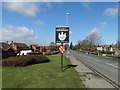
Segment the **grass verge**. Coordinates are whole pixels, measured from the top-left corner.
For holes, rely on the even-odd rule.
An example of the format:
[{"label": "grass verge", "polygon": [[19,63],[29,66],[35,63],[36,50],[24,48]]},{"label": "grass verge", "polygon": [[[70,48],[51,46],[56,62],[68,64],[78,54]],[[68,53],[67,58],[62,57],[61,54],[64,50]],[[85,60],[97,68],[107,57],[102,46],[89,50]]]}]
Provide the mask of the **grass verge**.
[{"label": "grass verge", "polygon": [[[52,55],[47,57],[52,61],[48,63],[37,64],[29,66],[23,67],[3,67],[2,72],[2,88],[84,88],[84,87],[81,81],[80,81],[74,68],[67,69],[66,71],[62,72],[61,73],[60,66],[60,55]],[[70,63],[66,57],[64,57],[64,65],[66,65],[70,64]]]},{"label": "grass verge", "polygon": [[[117,60],[120,60],[120,58],[112,57],[104,56],[100,56],[92,54],[87,54],[88,55],[92,55],[93,56],[105,58]],[[86,54],[86,53],[81,52],[77,50],[73,50],[79,53],[81,53]]]}]

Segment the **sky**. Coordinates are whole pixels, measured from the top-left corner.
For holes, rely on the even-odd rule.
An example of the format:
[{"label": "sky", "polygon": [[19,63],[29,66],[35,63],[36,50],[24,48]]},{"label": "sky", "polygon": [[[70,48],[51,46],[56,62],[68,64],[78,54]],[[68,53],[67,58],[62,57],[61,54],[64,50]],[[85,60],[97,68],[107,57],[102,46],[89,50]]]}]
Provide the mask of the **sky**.
[{"label": "sky", "polygon": [[2,2],[1,6],[2,5],[2,30],[0,30],[1,33],[2,31],[2,41],[7,42],[5,41],[23,42],[21,43],[32,44],[45,45],[49,45],[50,42],[55,42],[55,30],[56,26],[66,26],[66,13],[69,13],[68,20],[68,24],[70,28],[70,43],[72,40],[73,44],[77,44],[78,40],[82,40],[85,39],[89,32],[90,33],[98,32],[101,34],[102,38],[103,44],[114,44],[117,42],[118,36],[118,3],[116,2]]}]

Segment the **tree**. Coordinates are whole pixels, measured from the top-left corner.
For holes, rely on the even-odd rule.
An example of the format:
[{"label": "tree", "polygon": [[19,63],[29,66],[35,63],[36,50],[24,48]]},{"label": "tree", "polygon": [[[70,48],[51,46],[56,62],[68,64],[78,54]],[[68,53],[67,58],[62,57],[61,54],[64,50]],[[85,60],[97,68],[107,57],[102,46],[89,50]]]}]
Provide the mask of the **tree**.
[{"label": "tree", "polygon": [[43,47],[42,52],[46,52],[46,49],[44,45],[44,49]]},{"label": "tree", "polygon": [[52,42],[50,43],[51,51],[57,51],[58,49],[58,45],[56,43]]},{"label": "tree", "polygon": [[102,43],[102,39],[100,38],[102,38],[100,33],[97,28],[95,28],[90,32],[89,32],[85,40],[89,41],[88,42],[89,50],[91,50],[91,47],[95,45],[100,45]]},{"label": "tree", "polygon": [[119,51],[120,49],[120,40],[117,41],[117,47]]},{"label": "tree", "polygon": [[72,41],[70,44],[70,49],[74,48],[73,47]]},{"label": "tree", "polygon": [[89,46],[89,41],[87,40],[79,40],[77,45],[78,49],[87,50]]}]

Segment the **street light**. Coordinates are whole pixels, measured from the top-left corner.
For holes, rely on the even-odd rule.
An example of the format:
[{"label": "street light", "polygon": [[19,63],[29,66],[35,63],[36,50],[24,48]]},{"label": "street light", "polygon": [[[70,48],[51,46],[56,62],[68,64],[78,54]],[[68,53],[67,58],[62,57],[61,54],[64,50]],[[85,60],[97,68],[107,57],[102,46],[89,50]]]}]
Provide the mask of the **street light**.
[{"label": "street light", "polygon": [[[68,19],[69,13],[66,13],[66,26],[68,26]],[[67,48],[67,59],[68,57],[68,46]]]},{"label": "street light", "polygon": [[68,19],[69,13],[66,13],[66,26],[68,26]]}]

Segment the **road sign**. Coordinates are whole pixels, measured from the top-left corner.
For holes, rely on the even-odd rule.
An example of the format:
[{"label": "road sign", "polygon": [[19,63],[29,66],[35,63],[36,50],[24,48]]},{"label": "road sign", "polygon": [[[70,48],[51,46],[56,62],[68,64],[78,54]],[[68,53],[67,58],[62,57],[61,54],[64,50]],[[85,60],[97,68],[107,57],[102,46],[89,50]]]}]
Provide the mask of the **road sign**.
[{"label": "road sign", "polygon": [[65,46],[60,46],[59,49],[60,53],[63,53],[65,50]]},{"label": "road sign", "polygon": [[69,27],[56,27],[56,43],[69,43]]}]

